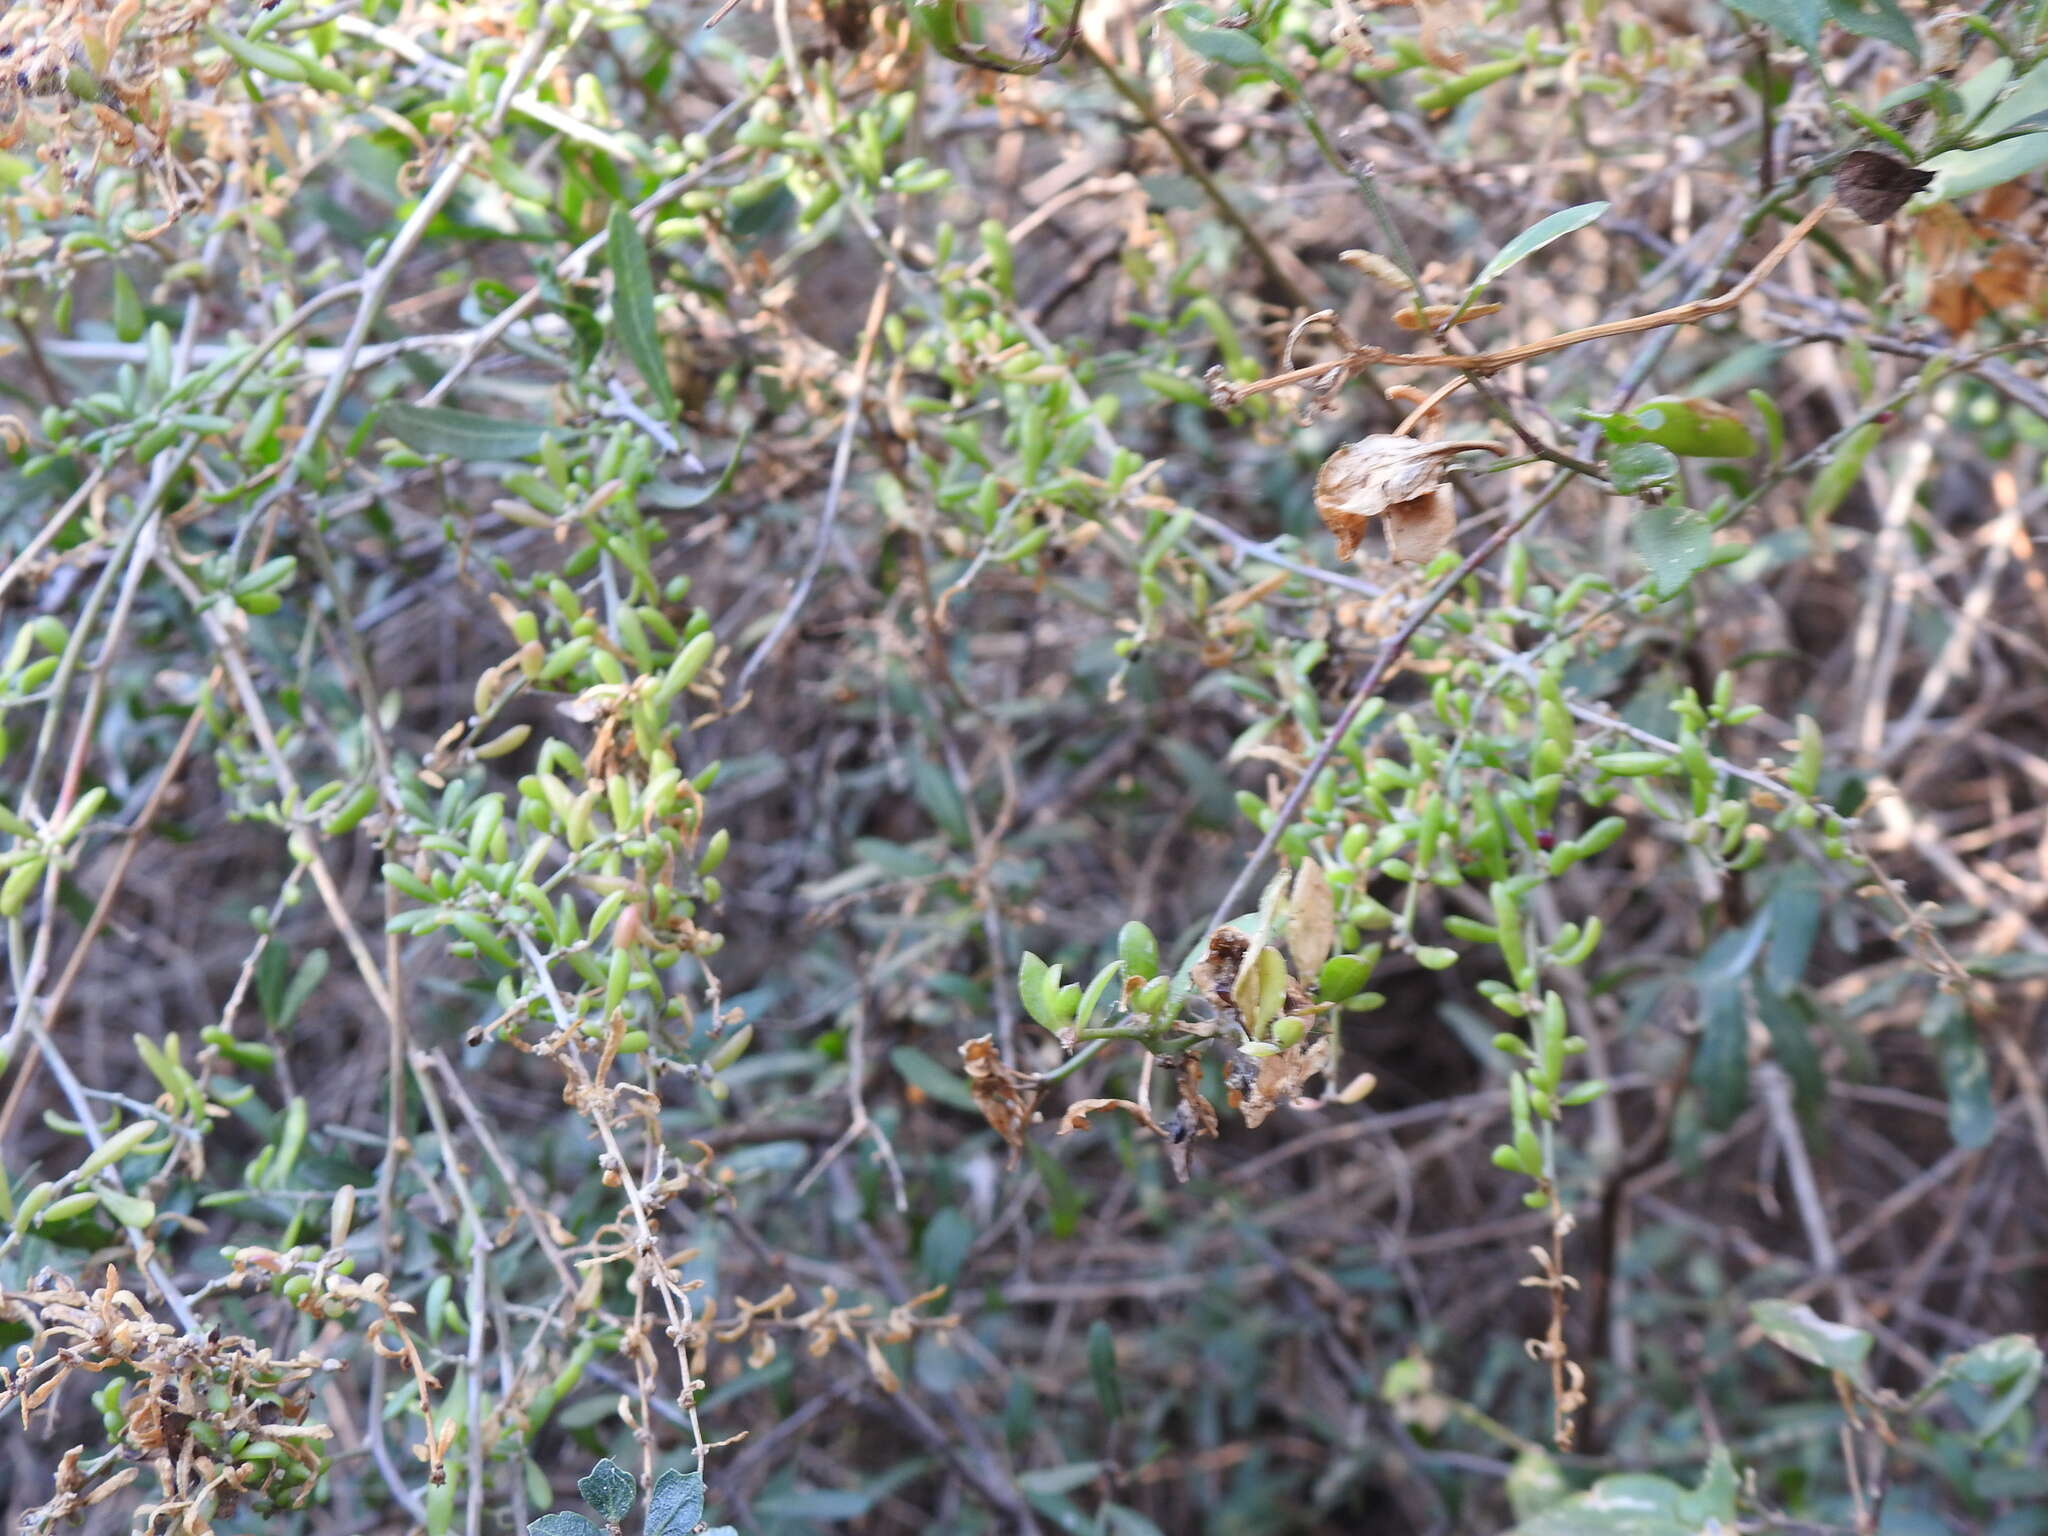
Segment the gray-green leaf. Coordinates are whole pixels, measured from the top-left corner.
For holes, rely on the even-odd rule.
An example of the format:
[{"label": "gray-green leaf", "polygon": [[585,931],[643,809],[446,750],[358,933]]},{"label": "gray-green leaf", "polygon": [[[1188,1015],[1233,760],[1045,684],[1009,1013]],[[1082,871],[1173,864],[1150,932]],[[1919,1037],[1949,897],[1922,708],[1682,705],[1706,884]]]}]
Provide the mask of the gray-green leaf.
[{"label": "gray-green leaf", "polygon": [[1633,495],[1649,490],[1666,488],[1675,481],[1679,468],[1677,456],[1668,449],[1651,442],[1633,442],[1616,446],[1608,456],[1609,475],[1616,490]]},{"label": "gray-green leaf", "polygon": [[700,1472],[683,1473],[669,1468],[658,1477],[650,1494],[643,1536],[686,1536],[701,1519],[705,1497],[704,1482]]},{"label": "gray-green leaf", "polygon": [[1866,1331],[1821,1318],[1810,1306],[1770,1298],[1751,1303],[1750,1314],[1769,1340],[1801,1359],[1845,1375],[1859,1376],[1873,1344],[1873,1336]]},{"label": "gray-green leaf", "polygon": [[1633,543],[1650,574],[1658,597],[1668,598],[1684,588],[1711,559],[1713,551],[1712,527],[1702,513],[1673,504],[1640,508],[1633,522]]},{"label": "gray-green leaf", "polygon": [[381,425],[405,445],[421,453],[440,454],[464,460],[525,459],[538,452],[545,430],[542,426],[451,408],[392,403],[383,406],[378,417]]},{"label": "gray-green leaf", "polygon": [[653,281],[645,242],[628,208],[614,205],[607,228],[607,256],[614,278],[613,315],[622,343],[654,399],[664,420],[674,419],[677,407],[670,387],[655,318]]},{"label": "gray-green leaf", "polygon": [[583,1515],[574,1512],[562,1511],[545,1515],[529,1524],[527,1528],[528,1536],[604,1536],[599,1528]]},{"label": "gray-green leaf", "polygon": [[1482,269],[1472,286],[1475,291],[1496,279],[1512,267],[1557,239],[1593,223],[1603,216],[1610,206],[1608,202],[1597,201],[1566,208],[1550,214],[1509,241]]},{"label": "gray-green leaf", "polygon": [[590,1473],[578,1480],[578,1490],[585,1501],[607,1524],[616,1525],[622,1522],[632,1507],[637,1491],[637,1484],[633,1476],[607,1457],[597,1463]]}]

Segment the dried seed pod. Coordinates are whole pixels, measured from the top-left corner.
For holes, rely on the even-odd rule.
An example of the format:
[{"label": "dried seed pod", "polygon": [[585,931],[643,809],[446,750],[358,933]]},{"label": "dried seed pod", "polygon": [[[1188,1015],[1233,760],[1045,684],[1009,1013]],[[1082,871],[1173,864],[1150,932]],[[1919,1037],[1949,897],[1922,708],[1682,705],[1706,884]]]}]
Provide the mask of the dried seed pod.
[{"label": "dried seed pod", "polygon": [[1425,563],[1449,543],[1456,526],[1455,513],[1441,484],[1449,459],[1465,451],[1507,452],[1498,444],[1484,440],[1462,440],[1425,444],[1408,437],[1374,436],[1339,448],[1327,459],[1318,474],[1315,499],[1319,516],[1336,539],[1339,558],[1349,559],[1356,553],[1371,519],[1386,514],[1391,557],[1403,563]]}]

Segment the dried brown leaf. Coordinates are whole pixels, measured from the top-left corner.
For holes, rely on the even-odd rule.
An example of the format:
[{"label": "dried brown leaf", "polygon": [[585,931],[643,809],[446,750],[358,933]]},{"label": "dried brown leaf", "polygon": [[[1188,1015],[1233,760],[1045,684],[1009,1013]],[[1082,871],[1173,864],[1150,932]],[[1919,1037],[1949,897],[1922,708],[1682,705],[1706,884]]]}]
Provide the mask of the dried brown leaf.
[{"label": "dried brown leaf", "polygon": [[1296,974],[1303,978],[1315,977],[1331,954],[1336,932],[1334,902],[1328,880],[1319,861],[1308,857],[1297,871],[1290,893],[1286,940]]},{"label": "dried brown leaf", "polygon": [[1415,0],[1420,22],[1419,45],[1426,59],[1434,66],[1452,72],[1462,72],[1466,62],[1465,56],[1448,41],[1454,24],[1446,13],[1449,7],[1438,0]]},{"label": "dried brown leaf", "polygon": [[1240,1052],[1233,1057],[1227,1077],[1232,1107],[1240,1110],[1248,1127],[1257,1127],[1274,1109],[1297,1101],[1308,1081],[1327,1066],[1328,1042],[1320,1038],[1291,1046],[1269,1056],[1256,1057]]},{"label": "dried brown leaf", "polygon": [[1460,314],[1460,306],[1453,304],[1436,304],[1424,306],[1419,315],[1412,306],[1396,311],[1392,319],[1399,328],[1409,331],[1433,330],[1456,315],[1459,325],[1497,313],[1504,307],[1498,301],[1466,305]]},{"label": "dried brown leaf", "polygon": [[1234,992],[1238,975],[1251,946],[1250,936],[1238,929],[1224,926],[1211,934],[1207,955],[1194,968],[1191,974],[1193,982],[1219,1011],[1227,1016],[1235,1016]]},{"label": "dried brown leaf", "polygon": [[1191,1177],[1195,1142],[1201,1139],[1214,1139],[1219,1133],[1219,1120],[1215,1108],[1201,1091],[1201,1062],[1193,1057],[1184,1059],[1176,1080],[1179,1099],[1165,1126],[1167,1160],[1178,1181],[1185,1182]]},{"label": "dried brown leaf", "polygon": [[1432,560],[1455,540],[1457,519],[1449,488],[1442,488],[1427,498],[1390,507],[1386,518],[1390,557],[1397,563],[1423,565]]},{"label": "dried brown leaf", "polygon": [[1064,1135],[1072,1131],[1090,1129],[1089,1116],[1100,1112],[1117,1111],[1129,1114],[1154,1133],[1162,1136],[1166,1134],[1153,1118],[1146,1107],[1134,1101],[1116,1098],[1096,1098],[1079,1101],[1069,1108],[1062,1121],[1057,1134]]},{"label": "dried brown leaf", "polygon": [[961,1045],[960,1052],[972,1095],[988,1123],[1012,1149],[1012,1161],[1023,1145],[1026,1129],[1033,1120],[1038,1091],[1037,1078],[1013,1068],[1003,1060],[991,1036],[980,1036]]}]

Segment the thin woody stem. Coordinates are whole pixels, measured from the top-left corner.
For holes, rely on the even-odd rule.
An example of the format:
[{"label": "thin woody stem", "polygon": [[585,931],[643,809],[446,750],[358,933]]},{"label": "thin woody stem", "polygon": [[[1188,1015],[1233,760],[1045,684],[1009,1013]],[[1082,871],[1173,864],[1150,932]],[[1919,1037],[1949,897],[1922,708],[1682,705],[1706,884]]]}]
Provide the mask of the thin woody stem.
[{"label": "thin woody stem", "polygon": [[1291,370],[1258,381],[1218,384],[1214,391],[1218,404],[1235,405],[1250,397],[1341,373],[1350,378],[1370,366],[1455,368],[1469,376],[1483,376],[1586,342],[1679,325],[1695,324],[1733,308],[1770,274],[1836,204],[1832,194],[1815,206],[1745,278],[1719,297],[1689,302],[1645,315],[1590,326],[1526,344],[1471,355],[1394,353],[1378,347],[1362,347],[1337,360]]}]

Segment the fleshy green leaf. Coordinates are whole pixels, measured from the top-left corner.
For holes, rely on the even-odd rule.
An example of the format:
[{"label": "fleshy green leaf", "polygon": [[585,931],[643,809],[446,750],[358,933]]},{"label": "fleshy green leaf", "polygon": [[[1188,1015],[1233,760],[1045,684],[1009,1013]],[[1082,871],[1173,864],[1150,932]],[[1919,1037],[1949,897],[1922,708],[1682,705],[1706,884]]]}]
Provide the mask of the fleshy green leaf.
[{"label": "fleshy green leaf", "polygon": [[1738,458],[1753,455],[1757,446],[1752,432],[1731,409],[1707,398],[1663,396],[1624,412],[1608,413],[1582,412],[1585,419],[1599,423],[1608,442],[1618,444],[1644,442],[1657,444],[1680,456]]},{"label": "fleshy green leaf", "polygon": [[1873,1336],[1866,1331],[1823,1319],[1810,1306],[1774,1299],[1755,1301],[1749,1306],[1752,1318],[1772,1342],[1803,1360],[1849,1376],[1860,1376],[1873,1343]]},{"label": "fleshy green leaf", "polygon": [[422,453],[442,454],[463,460],[524,459],[538,453],[545,429],[537,425],[446,407],[428,407],[392,402],[382,407],[378,419],[381,425],[404,444]]},{"label": "fleshy green leaf", "polygon": [[1554,241],[1594,222],[1603,216],[1610,206],[1608,202],[1599,201],[1569,207],[1550,214],[1509,241],[1483,268],[1472,285],[1474,291],[1495,280],[1518,263]]},{"label": "fleshy green leaf", "polygon": [[669,383],[655,317],[653,280],[645,242],[629,210],[622,204],[614,204],[607,228],[607,258],[614,277],[613,307],[614,321],[623,345],[658,406],[663,420],[673,419],[677,408]]}]

